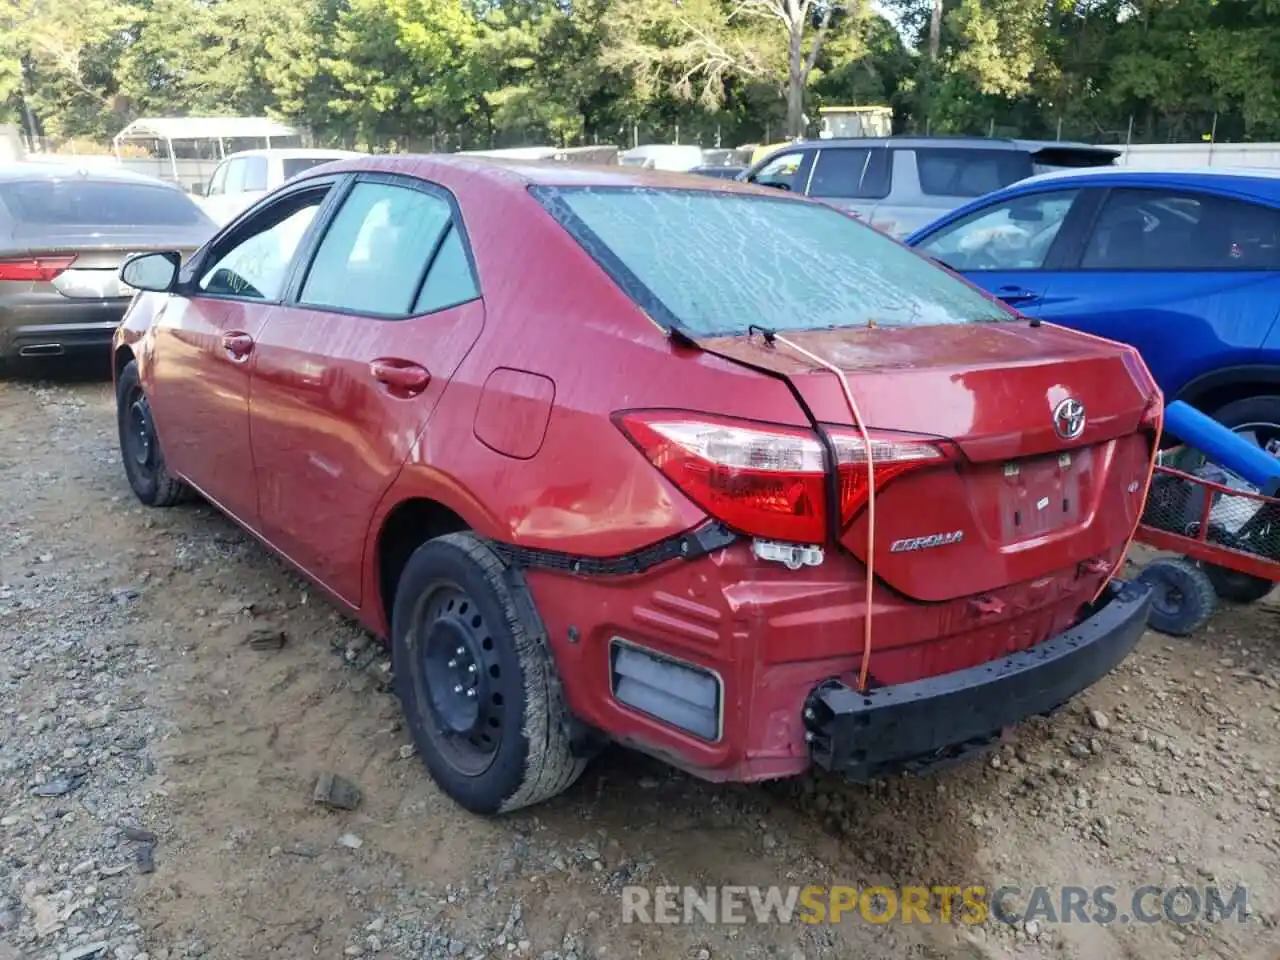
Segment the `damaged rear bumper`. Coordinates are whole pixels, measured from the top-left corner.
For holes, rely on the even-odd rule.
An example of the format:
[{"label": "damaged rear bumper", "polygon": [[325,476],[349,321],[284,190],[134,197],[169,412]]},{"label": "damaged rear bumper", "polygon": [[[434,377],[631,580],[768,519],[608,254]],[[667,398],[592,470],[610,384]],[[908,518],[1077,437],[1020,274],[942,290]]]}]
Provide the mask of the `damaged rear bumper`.
[{"label": "damaged rear bumper", "polygon": [[817,686],[806,702],[804,716],[814,763],[862,782],[903,769],[918,771],[956,761],[996,740],[1003,729],[1031,716],[1050,713],[1110,672],[1133,649],[1145,628],[1153,594],[1144,583],[1113,582],[1092,613],[1071,629],[1032,648],[964,670],[860,693],[836,679]]}]

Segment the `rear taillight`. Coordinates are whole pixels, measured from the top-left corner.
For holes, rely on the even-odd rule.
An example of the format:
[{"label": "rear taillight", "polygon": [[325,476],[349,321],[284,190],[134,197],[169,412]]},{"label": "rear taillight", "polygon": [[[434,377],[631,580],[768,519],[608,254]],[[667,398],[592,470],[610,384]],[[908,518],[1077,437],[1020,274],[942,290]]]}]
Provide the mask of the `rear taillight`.
[{"label": "rear taillight", "polygon": [[0,259],[0,281],[33,282],[50,282],[70,267],[75,262],[76,256],[60,256],[58,257],[45,257]]},{"label": "rear taillight", "polygon": [[[618,425],[647,457],[680,490],[712,516],[741,533],[766,538],[810,543],[826,541],[826,497],[823,446],[812,430],[764,425],[698,414],[660,411],[622,414]],[[848,524],[867,503],[868,489],[865,446],[859,433],[842,430],[831,433],[837,456],[842,526]],[[874,432],[871,439],[877,489],[908,470],[945,461],[949,456],[937,446],[911,438]]]},{"label": "rear taillight", "polygon": [[[894,478],[913,469],[937,464],[951,458],[939,445],[872,430],[871,443],[877,492]],[[866,505],[870,493],[866,465],[866,445],[860,434],[832,431],[831,436],[836,450],[839,467],[842,526],[848,524]]]}]

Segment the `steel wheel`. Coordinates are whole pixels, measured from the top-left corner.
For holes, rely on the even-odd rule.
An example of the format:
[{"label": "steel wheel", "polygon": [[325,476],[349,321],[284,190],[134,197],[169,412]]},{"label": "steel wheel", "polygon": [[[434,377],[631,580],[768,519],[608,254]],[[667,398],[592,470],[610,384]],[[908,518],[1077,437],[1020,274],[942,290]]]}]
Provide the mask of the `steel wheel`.
[{"label": "steel wheel", "polygon": [[128,399],[127,425],[124,435],[125,456],[131,458],[136,467],[148,477],[154,473],[156,443],[154,425],[147,400],[141,389],[137,387]]},{"label": "steel wheel", "polygon": [[168,473],[159,436],[148,398],[143,388],[136,361],[129,361],[118,374],[116,391],[118,439],[123,466],[131,487],[140,501],[147,506],[168,507],[180,502],[189,495],[188,487]]},{"label": "steel wheel", "polygon": [[427,729],[446,759],[462,774],[475,778],[489,769],[502,743],[504,710],[506,701],[505,680],[494,639],[477,604],[460,586],[446,582],[429,591],[418,603],[411,631],[418,669],[416,673],[434,722]]}]

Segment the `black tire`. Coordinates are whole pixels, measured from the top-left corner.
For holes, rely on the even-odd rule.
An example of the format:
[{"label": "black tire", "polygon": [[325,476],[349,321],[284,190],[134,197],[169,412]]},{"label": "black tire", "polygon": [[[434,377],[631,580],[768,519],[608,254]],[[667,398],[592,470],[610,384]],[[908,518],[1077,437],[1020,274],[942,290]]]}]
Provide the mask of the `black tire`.
[{"label": "black tire", "polygon": [[544,629],[520,572],[505,565],[493,550],[472,533],[452,533],[424,543],[412,554],[399,579],[392,617],[392,649],[395,684],[413,740],[434,780],[447,795],[471,812],[488,815],[505,813],[549,799],[574,784],[587,761],[572,754],[568,717]]},{"label": "black tire", "polygon": [[1152,586],[1154,594],[1149,623],[1154,630],[1173,636],[1186,636],[1201,628],[1210,618],[1216,607],[1216,598],[1213,586],[1206,572],[1194,563],[1184,558],[1158,560],[1146,566],[1139,575],[1139,580]]},{"label": "black tire", "polygon": [[143,504],[154,507],[169,507],[188,499],[191,489],[167,472],[160,443],[140,379],[136,361],[130,361],[122,371],[117,381],[117,420],[122,462],[132,490]]},{"label": "black tire", "polygon": [[1269,595],[1275,586],[1275,582],[1213,564],[1203,563],[1202,568],[1208,577],[1218,597],[1233,603],[1244,604],[1253,603]]}]

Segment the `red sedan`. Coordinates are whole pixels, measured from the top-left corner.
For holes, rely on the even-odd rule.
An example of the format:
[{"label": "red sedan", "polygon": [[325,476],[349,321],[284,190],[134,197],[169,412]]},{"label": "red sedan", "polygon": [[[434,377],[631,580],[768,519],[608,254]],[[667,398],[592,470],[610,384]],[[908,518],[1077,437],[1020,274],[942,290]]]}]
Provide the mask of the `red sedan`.
[{"label": "red sedan", "polygon": [[390,643],[407,723],[435,780],[465,808],[492,814],[540,801],[569,787],[595,749],[612,739],[711,779],[754,780],[798,774],[814,762],[861,780],[970,754],[1025,716],[1052,710],[1113,668],[1142,634],[1151,597],[1143,584],[1112,582],[1145,498],[1160,412],[1159,393],[1132,349],[1023,319],[902,246],[834,209],[776,191],[699,178],[450,157],[379,157],[319,167],[258,202],[188,260],[160,252],[131,258],[122,279],[141,291],[114,342],[120,437],[126,475],[142,503],[165,507],[196,491],[329,591],[336,603]]}]

